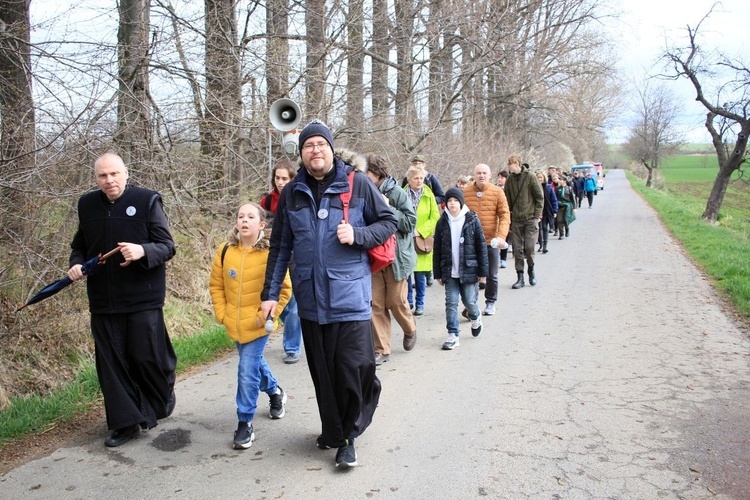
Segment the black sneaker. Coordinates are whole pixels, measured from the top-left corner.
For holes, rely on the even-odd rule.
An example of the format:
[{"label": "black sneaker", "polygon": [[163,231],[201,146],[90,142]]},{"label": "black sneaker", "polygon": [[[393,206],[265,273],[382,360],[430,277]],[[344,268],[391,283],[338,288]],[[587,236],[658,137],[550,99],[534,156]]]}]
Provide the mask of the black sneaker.
[{"label": "black sneaker", "polygon": [[338,448],[335,460],[336,464],[336,467],[342,467],[347,468],[354,467],[358,465],[356,451],[355,451],[353,439],[348,439],[346,445]]},{"label": "black sneaker", "polygon": [[287,396],[285,392],[279,386],[278,388],[279,393],[269,396],[270,400],[270,418],[275,419],[280,419],[284,417],[285,413],[285,404],[287,400]]},{"label": "black sneaker", "polygon": [[248,425],[246,422],[240,422],[237,429],[234,434],[233,445],[234,449],[246,449],[251,447],[255,436],[252,424]]},{"label": "black sneaker", "polygon": [[117,447],[136,437],[140,434],[140,427],[138,423],[130,426],[118,429],[112,432],[110,436],[105,439],[105,446],[110,447]]},{"label": "black sneaker", "polygon": [[317,437],[316,441],[316,445],[319,449],[324,450],[330,449],[332,447],[328,445],[323,443],[322,440],[323,435],[321,435]]}]

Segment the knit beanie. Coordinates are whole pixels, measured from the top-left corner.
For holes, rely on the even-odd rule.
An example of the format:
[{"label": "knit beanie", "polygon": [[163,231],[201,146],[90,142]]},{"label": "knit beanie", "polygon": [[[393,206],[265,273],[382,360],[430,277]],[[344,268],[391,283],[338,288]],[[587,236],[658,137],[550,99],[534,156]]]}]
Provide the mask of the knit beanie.
[{"label": "knit beanie", "polygon": [[306,141],[306,140],[312,137],[317,136],[323,137],[328,143],[332,151],[334,148],[334,142],[332,133],[325,123],[317,119],[313,119],[305,126],[299,136],[298,140],[300,151]]},{"label": "knit beanie", "polygon": [[450,198],[455,198],[459,203],[462,209],[465,203],[463,192],[462,190],[456,187],[452,187],[447,190],[445,194],[445,199],[446,203]]}]

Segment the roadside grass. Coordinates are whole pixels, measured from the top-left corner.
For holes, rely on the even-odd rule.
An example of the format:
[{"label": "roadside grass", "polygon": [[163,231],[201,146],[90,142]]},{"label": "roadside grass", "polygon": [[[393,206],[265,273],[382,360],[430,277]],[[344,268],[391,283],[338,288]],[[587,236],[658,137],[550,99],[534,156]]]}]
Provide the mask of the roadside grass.
[{"label": "roadside grass", "polygon": [[[75,380],[64,386],[43,396],[34,396],[27,398],[11,398],[10,404],[0,412],[0,452],[8,442],[33,433],[44,433],[61,424],[71,421],[100,404],[101,398],[97,376],[93,360],[84,362]],[[212,326],[190,337],[173,338],[173,345],[178,359],[177,372],[183,372],[191,367],[204,364],[230,351],[235,346],[227,336],[223,327]]]},{"label": "roadside grass", "polygon": [[723,292],[745,319],[750,319],[750,261],[747,257],[747,250],[750,246],[750,183],[740,180],[731,183],[724,201],[717,225],[710,224],[700,220],[716,174],[716,168],[707,168],[713,175],[705,175],[702,166],[696,162],[691,165],[683,157],[666,163],[661,170],[666,181],[665,190],[645,188],[645,182],[628,172],[628,177],[632,185],[660,215],[666,226],[681,243],[691,257],[713,280],[717,288]]}]

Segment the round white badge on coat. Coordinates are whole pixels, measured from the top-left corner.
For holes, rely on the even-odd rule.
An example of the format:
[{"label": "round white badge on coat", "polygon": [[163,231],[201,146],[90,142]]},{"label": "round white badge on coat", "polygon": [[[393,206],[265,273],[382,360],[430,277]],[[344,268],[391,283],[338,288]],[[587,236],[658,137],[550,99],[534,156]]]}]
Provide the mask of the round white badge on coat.
[{"label": "round white badge on coat", "polygon": [[483,195],[484,194],[480,191],[478,191],[476,195],[479,198],[481,198]]},{"label": "round white badge on coat", "polygon": [[328,216],[328,210],[324,209],[320,209],[317,214],[318,218],[321,219],[326,219]]},{"label": "round white badge on coat", "polygon": [[136,208],[133,206],[129,206],[128,208],[127,206],[126,213],[127,215],[132,217],[133,216],[136,214]]}]

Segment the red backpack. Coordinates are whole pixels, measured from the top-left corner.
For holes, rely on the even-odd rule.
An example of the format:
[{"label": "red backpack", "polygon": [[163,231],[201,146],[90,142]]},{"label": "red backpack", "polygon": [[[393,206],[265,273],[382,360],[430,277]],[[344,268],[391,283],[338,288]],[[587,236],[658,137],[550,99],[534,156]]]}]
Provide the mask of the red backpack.
[{"label": "red backpack", "polygon": [[[370,260],[372,273],[380,271],[395,261],[396,245],[396,241],[395,234],[392,234],[384,243],[380,245],[367,250]],[[348,192],[339,194],[343,205],[344,217],[345,222],[348,223],[348,214],[349,204],[353,190],[354,170],[347,175],[350,189]]]}]

